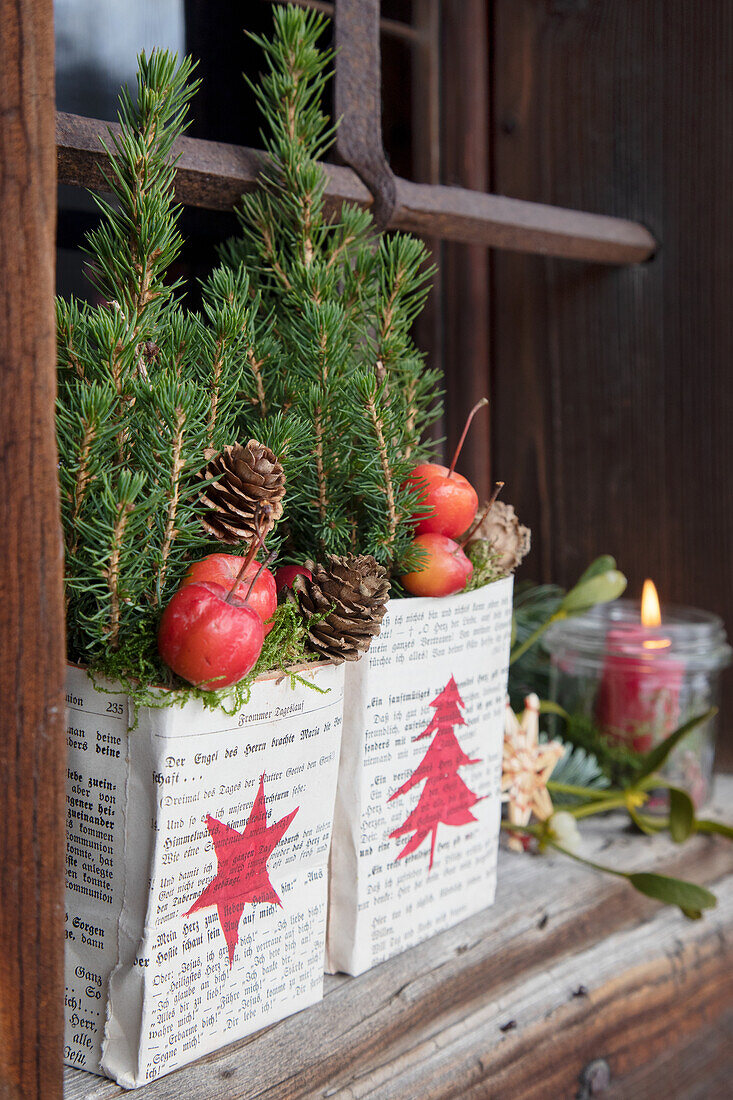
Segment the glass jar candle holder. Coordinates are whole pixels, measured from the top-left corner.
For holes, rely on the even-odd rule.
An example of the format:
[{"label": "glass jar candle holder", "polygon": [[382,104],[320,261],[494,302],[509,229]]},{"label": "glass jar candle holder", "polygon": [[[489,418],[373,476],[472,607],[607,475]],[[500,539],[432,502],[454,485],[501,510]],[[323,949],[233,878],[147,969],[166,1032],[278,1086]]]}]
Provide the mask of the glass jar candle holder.
[{"label": "glass jar candle holder", "polygon": [[[588,613],[552,624],[544,639],[551,661],[551,698],[569,712],[592,720],[607,741],[643,754],[664,739],[682,723],[718,704],[720,671],[730,662],[733,651],[727,643],[722,619],[713,614],[685,607],[667,607],[661,625],[642,626],[639,601],[620,600],[597,607]],[[665,778],[688,791],[698,808],[710,794],[717,714],[696,729],[675,748],[664,770]]]}]

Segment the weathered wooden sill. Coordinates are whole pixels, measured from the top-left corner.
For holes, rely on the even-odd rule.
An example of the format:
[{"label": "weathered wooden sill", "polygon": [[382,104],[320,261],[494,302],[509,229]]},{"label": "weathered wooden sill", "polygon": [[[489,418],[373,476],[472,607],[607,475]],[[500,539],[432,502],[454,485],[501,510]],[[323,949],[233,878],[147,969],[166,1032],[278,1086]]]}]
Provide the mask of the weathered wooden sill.
[{"label": "weathered wooden sill", "polygon": [[[293,1100],[306,1097],[430,1100],[492,1096],[532,1100],[593,1096],[635,1098],[730,1096],[733,1067],[733,844],[719,839],[698,837],[679,848],[666,839],[649,840],[623,832],[619,822],[586,825],[587,852],[625,870],[654,869],[711,885],[718,897],[718,907],[696,923],[639,896],[622,881],[597,874],[565,858],[501,854],[496,906],[357,978],[327,977],[324,1002],[136,1091],[139,1100]],[[65,1071],[65,1100],[106,1100],[127,1094],[112,1082],[75,1070]],[[733,816],[733,776],[718,778],[713,814],[729,821]],[[611,1083],[597,1091],[608,1073]]]}]

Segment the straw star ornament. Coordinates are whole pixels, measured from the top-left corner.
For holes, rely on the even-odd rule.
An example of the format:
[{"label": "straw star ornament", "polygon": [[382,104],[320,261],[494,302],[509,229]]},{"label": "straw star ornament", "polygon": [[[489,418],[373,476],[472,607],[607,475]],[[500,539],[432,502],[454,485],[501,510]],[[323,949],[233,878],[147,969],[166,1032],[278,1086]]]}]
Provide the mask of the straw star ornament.
[{"label": "straw star ornament", "polygon": [[[507,699],[501,785],[502,800],[508,804],[508,818],[510,823],[519,826],[528,825],[533,813],[541,821],[547,820],[553,813],[552,801],[547,789],[547,782],[555,766],[564,753],[564,746],[556,740],[540,744],[538,735],[539,725],[539,699],[534,693],[525,698],[525,709],[520,720],[515,715]],[[509,846],[515,850],[523,850],[523,844],[517,835],[509,835]]]}]

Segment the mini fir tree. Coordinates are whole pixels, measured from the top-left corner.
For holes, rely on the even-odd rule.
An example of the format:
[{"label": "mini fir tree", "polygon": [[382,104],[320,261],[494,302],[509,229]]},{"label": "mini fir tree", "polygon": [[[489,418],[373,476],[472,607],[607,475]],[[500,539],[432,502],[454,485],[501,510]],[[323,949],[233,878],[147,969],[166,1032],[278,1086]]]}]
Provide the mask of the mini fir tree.
[{"label": "mini fir tree", "polygon": [[252,87],[264,119],[263,142],[269,156],[256,191],[243,197],[239,211],[242,235],[225,246],[222,256],[236,281],[248,272],[251,296],[259,318],[273,321],[266,346],[254,340],[248,348],[245,420],[248,432],[275,447],[294,439],[299,446],[287,448],[298,469],[287,469],[290,488],[287,523],[293,555],[322,560],[325,554],[369,554],[398,574],[416,564],[408,549],[414,532],[408,521],[419,508],[419,490],[404,484],[409,473],[425,456],[424,431],[440,414],[437,372],[427,368],[409,333],[423,305],[432,273],[423,243],[405,234],[375,237],[370,213],[348,204],[330,221],[324,203],[326,172],[320,161],[335,133],[320,105],[333,54],[317,45],[327,23],[321,16],[292,6],[274,8],[275,31],[272,40],[256,39],[265,54],[266,72]]},{"label": "mini fir tree", "polygon": [[145,683],[172,683],[156,652],[155,639],[159,615],[189,562],[211,549],[211,536],[201,522],[201,481],[195,476],[213,454],[241,439],[239,418],[242,366],[254,343],[267,350],[257,296],[244,270],[217,269],[203,288],[203,315],[185,311],[178,300],[181,284],[166,277],[183,244],[177,226],[180,210],[174,203],[174,141],[185,128],[187,105],[195,90],[191,63],[158,50],[140,57],[136,100],[125,88],[120,97],[118,136],[111,135],[106,179],[114,201],[96,200],[102,214],[101,224],[87,239],[92,277],[101,298],[100,305],[58,300],[59,387],[58,412],[59,467],[66,560],[68,650],[70,658],[122,677],[138,677]]},{"label": "mini fir tree", "polygon": [[390,796],[389,802],[408,792],[419,783],[425,782],[419,801],[402,825],[391,833],[390,837],[397,838],[414,833],[397,857],[401,859],[415,851],[431,833],[431,844],[429,869],[432,869],[439,824],[458,826],[477,820],[470,810],[481,798],[473,793],[458,775],[459,768],[478,763],[478,759],[469,758],[461,747],[453,731],[455,725],[466,724],[460,708],[466,708],[457,689],[456,680],[452,676],[445,688],[430,705],[436,711],[426,728],[412,740],[418,741],[434,733],[435,735],[423,760],[401,787]]}]

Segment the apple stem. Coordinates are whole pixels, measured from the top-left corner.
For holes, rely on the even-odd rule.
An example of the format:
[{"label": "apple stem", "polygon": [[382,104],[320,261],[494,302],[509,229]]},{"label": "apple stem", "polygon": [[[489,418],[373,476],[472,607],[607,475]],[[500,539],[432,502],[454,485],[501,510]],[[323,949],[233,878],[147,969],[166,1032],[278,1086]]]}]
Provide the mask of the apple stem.
[{"label": "apple stem", "polygon": [[450,478],[453,474],[469,428],[474,417],[478,410],[488,404],[488,398],[484,397],[478,402],[477,402],[469,413],[450,466],[447,478]]},{"label": "apple stem", "polygon": [[461,541],[459,545],[463,548],[483,522],[488,515],[505,483],[496,481],[494,490],[490,499],[480,514]]},{"label": "apple stem", "polygon": [[250,595],[264,569],[269,567],[274,561],[277,555],[277,551],[272,551],[261,565],[252,580],[243,599],[245,603],[249,600]]},{"label": "apple stem", "polygon": [[258,503],[254,517],[257,533],[250,546],[242,565],[232,586],[225,598],[225,602],[232,604],[232,599],[238,587],[244,578],[247,570],[259,550],[263,546],[265,537],[268,530],[268,522],[271,509],[269,505],[261,506]]}]

